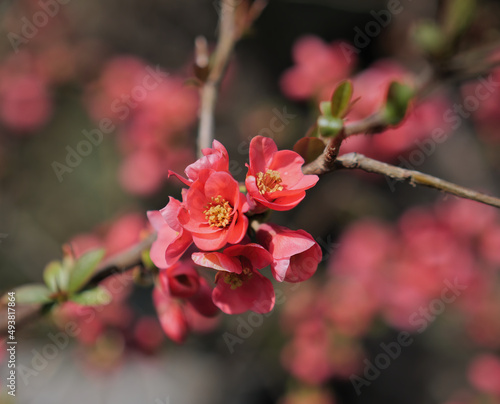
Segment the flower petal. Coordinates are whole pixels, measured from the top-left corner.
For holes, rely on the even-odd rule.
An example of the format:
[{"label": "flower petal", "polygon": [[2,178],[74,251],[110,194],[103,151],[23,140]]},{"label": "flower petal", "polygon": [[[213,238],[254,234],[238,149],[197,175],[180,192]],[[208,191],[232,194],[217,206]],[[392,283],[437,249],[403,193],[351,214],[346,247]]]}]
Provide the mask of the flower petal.
[{"label": "flower petal", "polygon": [[192,259],[197,265],[205,267],[214,269],[219,271],[223,271],[237,273],[241,273],[242,269],[240,261],[236,258],[227,255],[223,253],[214,252],[204,253],[199,252],[199,253],[192,253]]},{"label": "flower petal", "polygon": [[255,136],[251,141],[249,151],[249,157],[250,167],[254,174],[258,172],[265,172],[272,159],[274,153],[278,152],[278,149],[275,143],[272,139],[266,137],[260,136]]},{"label": "flower petal", "polygon": [[212,295],[213,302],[224,312],[228,314],[240,314],[246,311],[251,310],[258,313],[268,313],[273,309],[275,302],[275,295],[272,283],[258,272],[253,272],[250,278],[244,281],[242,285],[234,289],[231,288],[231,285],[224,280],[224,275],[220,276],[214,289]]},{"label": "flower petal", "polygon": [[254,243],[243,245],[237,245],[229,247],[224,250],[224,254],[235,257],[239,256],[243,256],[247,258],[251,262],[254,269],[260,269],[264,268],[272,263],[273,259],[272,255],[263,247],[261,245]]}]

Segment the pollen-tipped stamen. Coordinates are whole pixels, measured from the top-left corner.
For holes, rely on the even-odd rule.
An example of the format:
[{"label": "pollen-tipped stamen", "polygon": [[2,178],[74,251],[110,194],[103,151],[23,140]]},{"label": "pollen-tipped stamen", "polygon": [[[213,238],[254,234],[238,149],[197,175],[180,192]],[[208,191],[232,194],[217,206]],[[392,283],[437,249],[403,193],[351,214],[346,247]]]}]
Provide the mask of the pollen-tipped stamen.
[{"label": "pollen-tipped stamen", "polygon": [[232,217],[233,207],[224,199],[219,195],[219,196],[211,198],[211,202],[205,207],[207,209],[203,212],[205,215],[205,217],[211,227],[224,228],[230,225],[232,221]]},{"label": "pollen-tipped stamen", "polygon": [[257,173],[256,180],[259,191],[263,196],[263,194],[277,191],[283,191],[283,186],[281,185],[282,181],[280,174],[278,171],[267,169],[265,173],[261,172]]}]

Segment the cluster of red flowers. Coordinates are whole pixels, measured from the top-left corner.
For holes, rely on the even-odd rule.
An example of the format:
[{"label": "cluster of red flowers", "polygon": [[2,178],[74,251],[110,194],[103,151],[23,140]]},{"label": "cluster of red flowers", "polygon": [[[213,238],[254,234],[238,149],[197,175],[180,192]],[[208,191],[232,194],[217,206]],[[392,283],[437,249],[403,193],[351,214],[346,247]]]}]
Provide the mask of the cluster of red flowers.
[{"label": "cluster of red flowers", "polygon": [[[282,211],[294,208],[305,196],[305,191],[316,184],[318,177],[314,175],[304,175],[301,170],[304,160],[295,152],[288,150],[279,151],[273,140],[260,136],[251,139],[248,170],[245,182],[246,194],[242,192],[243,184],[239,184],[229,172],[229,156],[223,145],[215,140],[212,148],[203,150],[203,156],[185,169],[186,178],[172,173],[188,187],[182,190],[182,201],[172,198],[162,211],[148,211],[148,216],[158,235],[150,254],[152,260],[160,270],[159,281],[155,291],[155,301],[160,320],[166,333],[178,342],[184,338],[188,323],[184,311],[193,308],[203,315],[214,315],[217,307],[227,314],[236,314],[251,310],[260,313],[266,313],[274,309],[275,295],[271,281],[259,272],[270,264],[273,277],[278,281],[301,282],[311,277],[316,270],[322,256],[320,247],[310,235],[302,230],[295,231],[273,224],[261,224],[253,217],[270,209]],[[179,260],[193,243],[201,251],[193,253],[191,257],[195,264],[216,270],[215,288],[211,291],[208,283],[193,267],[192,262]],[[256,232],[249,231],[249,221]],[[256,237],[253,243],[249,233]]]}]

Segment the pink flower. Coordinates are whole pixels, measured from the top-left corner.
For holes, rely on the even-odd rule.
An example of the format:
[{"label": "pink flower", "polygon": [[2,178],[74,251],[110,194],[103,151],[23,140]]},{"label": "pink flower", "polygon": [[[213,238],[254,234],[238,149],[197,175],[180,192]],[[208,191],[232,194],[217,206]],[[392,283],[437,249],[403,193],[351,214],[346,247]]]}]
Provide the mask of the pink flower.
[{"label": "pink flower", "polygon": [[134,340],[138,347],[142,349],[145,353],[153,353],[157,351],[161,345],[164,339],[164,334],[159,324],[157,319],[153,317],[142,317],[136,322],[133,332],[133,336]]},{"label": "pink flower", "polygon": [[174,265],[164,270],[161,270],[158,276],[159,282],[163,290],[167,291],[174,297],[183,298],[187,298],[191,297],[197,293],[200,287],[199,276],[194,267],[185,262],[179,262]]},{"label": "pink flower", "polygon": [[[399,163],[415,165],[414,161],[418,161],[417,153],[406,153],[418,147],[428,149],[437,143],[443,142],[451,131],[451,125],[442,119],[450,104],[443,95],[439,94],[429,98],[415,106],[411,105],[404,121],[396,127],[392,127],[377,136],[356,136],[350,137],[342,144],[341,153],[358,152],[379,160],[388,161],[399,159]],[[359,99],[352,107],[348,115],[349,119],[354,121],[362,119],[380,110],[384,105],[389,87],[391,82],[396,81],[411,84],[414,80],[412,75],[399,64],[391,60],[380,60],[369,67],[353,78],[353,99]],[[331,92],[323,93],[322,100],[330,99]],[[435,138],[426,141],[432,134]]]},{"label": "pink flower", "polygon": [[334,85],[341,80],[347,78],[355,64],[356,58],[354,54],[348,50],[348,46],[340,42],[335,42],[329,45],[319,38],[310,35],[300,38],[294,46],[293,53],[293,57],[296,65],[285,71],[281,79],[281,87],[283,92],[290,98],[299,100],[309,98],[317,95],[323,88],[327,88],[330,94]]},{"label": "pink flower", "polygon": [[135,195],[144,196],[151,195],[160,189],[164,178],[162,172],[162,158],[155,150],[149,149],[141,149],[126,157],[119,171],[119,181],[123,188],[128,192]]},{"label": "pink flower", "polygon": [[257,231],[257,237],[259,241],[271,254],[273,258],[271,268],[274,278],[279,281],[296,282],[301,282],[310,278],[316,271],[318,265],[322,258],[322,254],[321,249],[312,236],[303,230],[294,231],[282,226],[271,224],[262,224]]},{"label": "pink flower", "polygon": [[496,395],[500,397],[500,358],[490,354],[483,354],[485,355],[478,356],[472,363],[469,369],[468,376],[470,383],[478,390],[485,393]]},{"label": "pink flower", "polygon": [[250,197],[257,203],[257,207],[265,207],[280,211],[291,210],[305,197],[305,190],[313,187],[319,179],[317,175],[304,175],[301,168],[304,163],[303,158],[295,152],[290,150],[278,151],[276,144],[272,139],[261,136],[255,136],[250,143],[249,159],[250,163],[245,183]]},{"label": "pink flower", "polygon": [[212,294],[212,300],[222,311],[228,314],[239,314],[249,310],[259,313],[267,313],[273,309],[275,301],[275,296],[272,283],[257,271],[272,263],[272,256],[261,245],[253,244],[232,246],[226,249],[221,253],[214,252],[208,253],[193,253],[192,258],[196,264],[219,271],[216,276],[216,286]]},{"label": "pink flower", "polygon": [[141,213],[133,212],[120,217],[111,224],[103,240],[107,256],[111,256],[130,248],[136,244],[141,240],[141,234],[146,228],[147,223],[142,212]]},{"label": "pink flower", "polygon": [[166,335],[174,341],[181,344],[186,338],[190,328],[192,327],[191,320],[198,322],[199,319],[187,313],[194,310],[202,316],[207,317],[212,317],[216,315],[218,310],[214,305],[211,298],[212,291],[206,280],[200,277],[192,265],[185,263],[179,263],[174,266],[160,272],[158,282],[153,292],[153,299],[160,323]]},{"label": "pink flower", "polygon": [[240,242],[245,235],[248,227],[248,219],[244,214],[249,209],[244,195],[239,190],[239,184],[229,173],[222,171],[200,170],[200,176],[184,194],[184,208],[179,211],[179,220],[183,227],[192,234],[193,240],[197,247],[207,251],[220,249],[228,243],[235,244]]},{"label": "pink flower", "polygon": [[180,201],[170,197],[169,203],[161,211],[148,211],[147,215],[150,222],[157,232],[157,238],[150,251],[150,256],[154,264],[159,268],[166,268],[176,263],[192,243],[192,239],[191,234],[182,227],[178,218],[180,212],[183,208]]},{"label": "pink flower", "polygon": [[24,132],[36,131],[46,124],[50,117],[52,112],[52,104],[49,93],[48,84],[40,77],[34,74],[13,74],[0,78],[0,118],[6,126],[15,131]]},{"label": "pink flower", "polygon": [[186,167],[185,172],[188,179],[183,178],[175,172],[169,171],[169,175],[173,175],[185,184],[189,186],[200,177],[200,172],[203,170],[208,169],[216,171],[223,171],[228,172],[229,168],[229,157],[227,151],[223,145],[214,139],[212,148],[207,148],[202,150],[203,156],[194,163]]},{"label": "pink flower", "polygon": [[162,329],[169,338],[178,343],[184,342],[188,333],[188,325],[183,311],[181,302],[164,293],[157,287],[153,291],[153,300]]}]

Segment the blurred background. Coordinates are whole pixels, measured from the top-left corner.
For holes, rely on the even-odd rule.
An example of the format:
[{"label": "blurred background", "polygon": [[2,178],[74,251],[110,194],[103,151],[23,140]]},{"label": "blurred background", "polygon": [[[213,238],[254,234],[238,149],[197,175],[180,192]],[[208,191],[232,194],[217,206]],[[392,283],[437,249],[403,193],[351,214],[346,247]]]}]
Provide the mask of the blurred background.
[{"label": "blurred background", "polygon": [[[0,344],[0,401],[7,403],[195,403],[500,403],[500,214],[495,209],[365,173],[351,171],[327,174],[292,212],[274,212],[271,221],[313,234],[325,256],[315,277],[301,285],[275,285],[282,295],[273,312],[265,316],[248,313],[206,320],[187,313],[193,332],[184,345],[177,345],[162,333],[151,297],[152,287],[134,284],[131,274],[121,277],[109,307],[82,310],[62,306],[53,316],[19,331],[17,399],[6,396],[6,346]],[[91,248],[105,246],[108,257],[137,243],[147,228],[146,211],[164,207],[169,196],[180,197],[181,183],[168,177],[168,170],[180,172],[195,159],[199,82],[193,70],[195,37],[205,35],[211,48],[215,43],[220,6],[217,1],[109,0],[2,0],[0,12],[0,292],[21,284],[41,281],[45,264],[61,257],[63,247],[77,255]],[[216,137],[229,149],[231,171],[239,181],[245,178],[249,140],[256,135],[272,136],[280,148],[291,148],[315,124],[319,102],[328,98],[338,81],[351,77],[357,99],[347,119],[358,120],[381,108],[391,80],[414,83],[429,63],[440,71],[427,96],[412,106],[404,123],[379,135],[354,137],[343,144],[341,152],[356,151],[401,167],[419,170],[494,195],[500,195],[499,123],[500,107],[498,56],[500,5],[492,0],[457,8],[458,33],[448,17],[458,2],[420,1],[272,0],[238,44],[222,85],[216,113]],[[68,333],[67,324],[76,324],[79,333]]]}]

